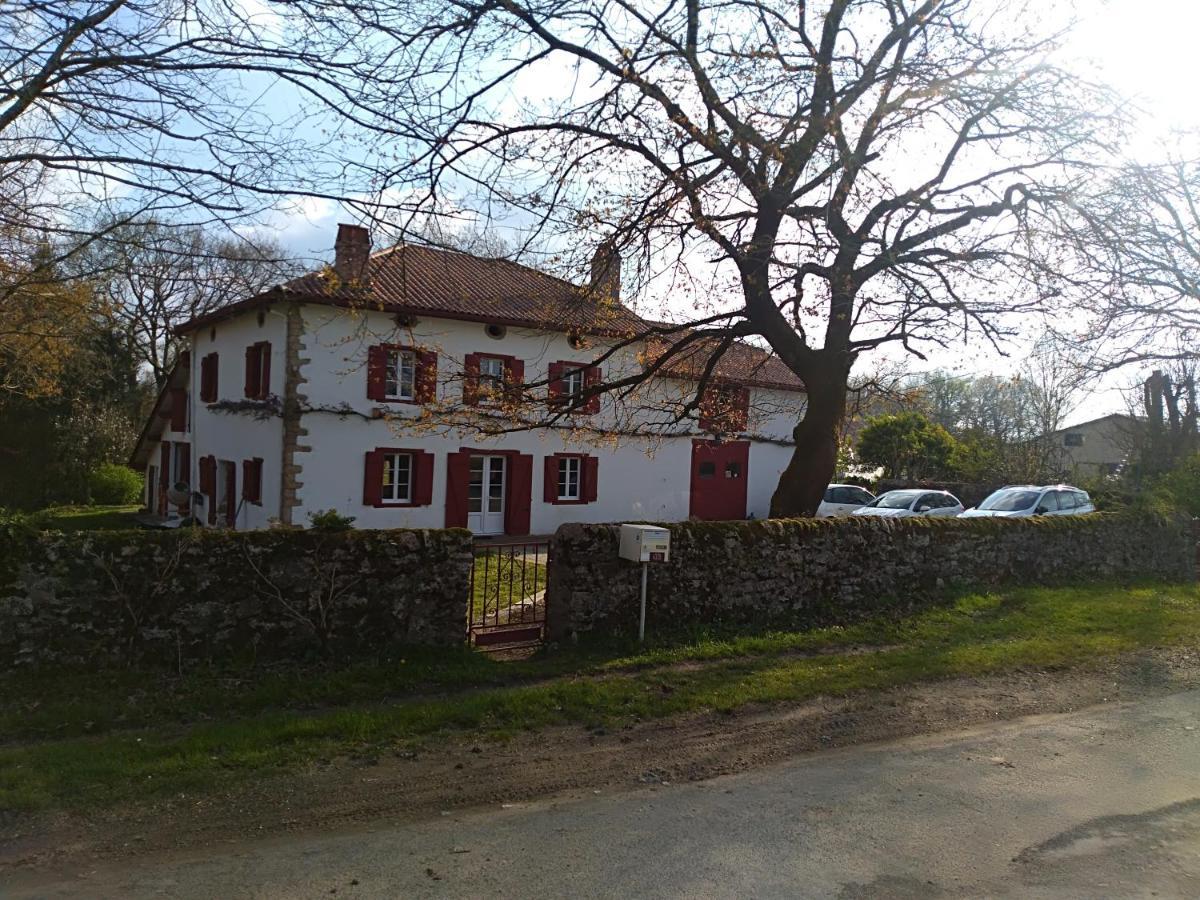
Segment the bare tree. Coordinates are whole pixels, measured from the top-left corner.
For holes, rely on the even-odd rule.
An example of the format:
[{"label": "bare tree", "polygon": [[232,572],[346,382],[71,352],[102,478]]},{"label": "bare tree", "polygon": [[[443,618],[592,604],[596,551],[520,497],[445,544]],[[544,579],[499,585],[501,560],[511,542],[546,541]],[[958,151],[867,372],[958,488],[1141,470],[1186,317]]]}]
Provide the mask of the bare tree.
[{"label": "bare tree", "polygon": [[[1103,371],[1153,362],[1186,361],[1195,357],[1200,335],[1200,159],[1172,152],[1165,163],[1129,163],[1116,167],[1079,198],[1075,208],[1082,226],[1073,229],[1076,249],[1092,269],[1111,272],[1108,289],[1087,293],[1076,315],[1062,330],[1067,338],[1090,348],[1095,368]],[[1181,137],[1193,143],[1186,151],[1195,155],[1196,134]]]},{"label": "bare tree", "polygon": [[94,282],[100,312],[128,342],[133,356],[150,371],[157,389],[163,386],[177,355],[176,326],[223,305],[257,294],[295,273],[283,250],[271,240],[214,236],[201,228],[174,226],[154,221],[124,223],[115,229],[101,229],[104,237],[89,243],[87,251],[72,258],[81,277]]},{"label": "bare tree", "polygon": [[849,373],[859,355],[893,343],[917,355],[968,336],[999,343],[1011,332],[1012,314],[1039,308],[1070,284],[1050,236],[1061,223],[1058,211],[1087,178],[1113,120],[1106,94],[1045,62],[1058,37],[1033,32],[1038,4],[932,0],[827,0],[821,4],[763,0],[735,4],[669,0],[650,6],[636,0],[451,0],[390,0],[368,8],[347,2],[308,8],[309,21],[335,45],[371,47],[376,100],[387,95],[393,119],[377,122],[398,160],[380,175],[389,191],[409,197],[413,217],[451,198],[474,197],[490,217],[525,223],[527,233],[555,248],[562,264],[583,267],[583,254],[602,241],[636,259],[635,273],[692,295],[695,318],[684,327],[655,331],[659,360],[694,351],[699,341],[717,358],[742,338],[761,338],[808,387],[807,412],[794,429],[795,452],[771,502],[773,514],[813,513],[834,470]]}]

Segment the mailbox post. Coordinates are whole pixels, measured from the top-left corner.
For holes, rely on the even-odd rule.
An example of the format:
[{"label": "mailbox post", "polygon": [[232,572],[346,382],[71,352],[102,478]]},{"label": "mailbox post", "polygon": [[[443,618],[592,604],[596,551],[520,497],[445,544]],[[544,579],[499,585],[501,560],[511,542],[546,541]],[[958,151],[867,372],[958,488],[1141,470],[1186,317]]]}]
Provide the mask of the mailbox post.
[{"label": "mailbox post", "polygon": [[670,552],[670,534],[668,530],[658,526],[631,524],[622,524],[620,534],[619,557],[642,564],[641,579],[639,629],[639,642],[644,642],[648,575],[648,564],[652,562],[668,562]]}]

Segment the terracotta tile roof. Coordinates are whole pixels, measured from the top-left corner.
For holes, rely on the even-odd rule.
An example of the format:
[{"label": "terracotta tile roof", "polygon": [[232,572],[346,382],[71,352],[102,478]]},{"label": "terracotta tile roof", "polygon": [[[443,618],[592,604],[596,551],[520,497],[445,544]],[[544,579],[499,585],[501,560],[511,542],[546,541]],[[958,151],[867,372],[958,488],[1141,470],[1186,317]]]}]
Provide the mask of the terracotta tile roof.
[{"label": "terracotta tile roof", "polygon": [[[804,391],[803,382],[773,353],[738,340],[726,349],[716,364],[713,374],[719,380],[749,385],[792,391]],[[664,366],[663,372],[674,377],[697,379],[701,377],[713,352],[718,348],[716,338],[699,342],[683,351]],[[664,353],[670,345],[669,339],[659,345]]]},{"label": "terracotta tile roof", "polygon": [[[313,272],[287,282],[267,292],[200,316],[176,330],[183,334],[239,312],[280,299],[293,298],[309,302],[507,325],[631,338],[660,323],[648,322],[618,303],[591,296],[587,289],[543,272],[506,260],[477,257],[466,253],[410,244],[375,253],[370,257],[368,288],[339,284],[324,271]],[[751,345],[739,343],[727,349],[717,366],[716,375],[726,380],[788,390],[804,390],[801,381],[776,357]],[[712,348],[701,344],[668,367],[669,374],[679,378],[698,377]]]},{"label": "terracotta tile roof", "polygon": [[591,296],[585,288],[509,260],[476,257],[465,253],[414,245],[404,245],[374,254],[370,261],[370,287],[333,286],[323,272],[312,273],[281,285],[282,292],[324,302],[454,318],[495,321],[503,324],[576,331],[594,334],[636,334],[646,326],[641,318],[618,303]]}]

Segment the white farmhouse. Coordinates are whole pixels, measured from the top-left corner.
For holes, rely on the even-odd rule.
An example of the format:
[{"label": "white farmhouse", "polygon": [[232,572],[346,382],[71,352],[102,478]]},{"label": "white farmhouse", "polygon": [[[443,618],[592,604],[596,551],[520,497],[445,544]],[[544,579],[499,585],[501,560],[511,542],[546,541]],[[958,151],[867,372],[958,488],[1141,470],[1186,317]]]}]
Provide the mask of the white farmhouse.
[{"label": "white farmhouse", "polygon": [[[357,528],[466,526],[479,535],[545,534],[568,522],[765,518],[778,477],[791,455],[790,434],[805,405],[802,385],[779,360],[747,344],[733,343],[709,366],[717,346],[712,338],[699,339],[669,358],[645,322],[619,303],[619,260],[598,254],[591,286],[581,287],[514,263],[408,244],[371,255],[366,229],[341,225],[332,266],[195,319],[179,329],[187,346],[139,439],[132,464],[146,472],[146,508],[165,526],[191,515],[212,526],[257,530],[275,523],[306,525],[310,514],[329,509],[355,517]],[[631,389],[589,396],[589,389],[642,375],[648,366],[655,375]],[[707,371],[711,386],[696,403],[698,379]]]}]

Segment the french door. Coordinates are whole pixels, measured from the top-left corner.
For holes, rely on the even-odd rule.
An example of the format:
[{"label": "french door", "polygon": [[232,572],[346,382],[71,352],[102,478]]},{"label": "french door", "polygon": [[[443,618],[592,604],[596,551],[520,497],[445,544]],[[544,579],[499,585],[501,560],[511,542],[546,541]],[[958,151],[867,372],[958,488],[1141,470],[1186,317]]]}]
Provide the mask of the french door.
[{"label": "french door", "polygon": [[505,530],[505,498],[506,457],[497,455],[471,455],[468,488],[468,528],[477,535],[503,534]]}]

